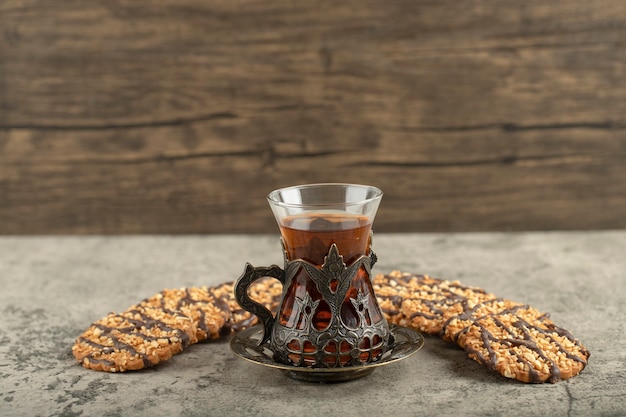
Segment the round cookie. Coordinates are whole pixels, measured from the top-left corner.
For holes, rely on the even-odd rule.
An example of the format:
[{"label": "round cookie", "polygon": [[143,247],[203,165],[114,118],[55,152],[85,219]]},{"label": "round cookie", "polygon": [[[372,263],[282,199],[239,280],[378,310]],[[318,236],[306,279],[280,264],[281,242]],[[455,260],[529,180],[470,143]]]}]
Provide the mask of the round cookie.
[{"label": "round cookie", "polygon": [[397,307],[399,302],[399,313],[396,313],[394,319],[398,324],[411,327],[419,331],[432,335],[437,335],[441,332],[444,322],[444,314],[466,300],[476,303],[496,297],[480,288],[465,286],[457,281],[451,281],[433,278],[427,275],[417,275],[395,271],[389,274],[375,279],[380,287],[384,287],[387,283],[395,288],[395,293],[392,298],[383,295],[382,304],[388,306]]},{"label": "round cookie", "polygon": [[94,323],[80,336],[76,340],[72,350],[73,355],[83,367],[94,370],[113,372],[123,372],[127,370],[137,370],[152,366],[169,359],[173,355],[181,351],[190,344],[196,342],[196,327],[189,317],[179,313],[146,306],[137,305],[120,314],[112,313]]},{"label": "round cookie", "polygon": [[197,341],[219,338],[221,330],[229,316],[230,312],[217,307],[212,292],[206,287],[193,287],[195,288],[166,289],[149,298],[143,300],[140,305],[178,312],[187,316],[195,323],[197,329],[196,334]]},{"label": "round cookie", "polygon": [[[235,299],[233,291],[234,283],[230,282],[214,287],[167,289],[143,300],[122,313],[112,313],[94,323],[76,339],[72,349],[73,355],[83,367],[97,371],[122,372],[150,367],[167,360],[191,344],[208,339],[214,339],[248,327],[256,323],[256,317],[241,309]],[[276,310],[282,294],[282,285],[276,280],[265,278],[254,283],[249,289],[251,296],[271,309]]]},{"label": "round cookie", "polygon": [[444,341],[451,342],[456,342],[459,334],[477,319],[489,315],[504,312],[514,307],[523,305],[521,303],[499,298],[494,298],[475,304],[470,298],[454,305],[442,315],[444,320],[440,335]]},{"label": "round cookie", "polygon": [[391,275],[377,274],[372,281],[373,288],[379,305],[382,312],[388,322],[393,324],[400,325],[403,323],[404,316],[401,309],[402,302],[408,295],[408,291],[406,286],[399,284]]},{"label": "round cookie", "polygon": [[590,352],[566,330],[557,326],[544,314],[529,306],[523,305],[513,307],[503,312],[489,315],[477,319],[459,334],[457,341],[465,350],[470,358],[505,377],[528,383],[554,382],[571,378],[579,373],[586,367]]}]

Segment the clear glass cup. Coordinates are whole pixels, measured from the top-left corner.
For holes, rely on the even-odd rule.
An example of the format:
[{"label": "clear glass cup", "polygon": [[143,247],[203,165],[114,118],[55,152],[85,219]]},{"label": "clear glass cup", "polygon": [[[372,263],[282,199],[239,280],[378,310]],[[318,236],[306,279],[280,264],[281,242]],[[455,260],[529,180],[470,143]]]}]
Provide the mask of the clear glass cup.
[{"label": "clear glass cup", "polygon": [[[296,366],[319,367],[341,367],[374,362],[381,358],[388,343],[389,333],[388,325],[378,305],[370,279],[371,269],[377,258],[371,250],[371,232],[374,219],[383,194],[379,188],[365,185],[328,183],[295,186],[272,191],[268,196],[268,201],[280,229],[284,251],[285,267],[255,268],[248,264],[235,289],[237,299],[243,308],[257,315],[265,327],[264,341],[268,340],[276,360]],[[267,274],[283,282],[282,300],[275,316],[247,296],[247,288],[252,282]]]}]

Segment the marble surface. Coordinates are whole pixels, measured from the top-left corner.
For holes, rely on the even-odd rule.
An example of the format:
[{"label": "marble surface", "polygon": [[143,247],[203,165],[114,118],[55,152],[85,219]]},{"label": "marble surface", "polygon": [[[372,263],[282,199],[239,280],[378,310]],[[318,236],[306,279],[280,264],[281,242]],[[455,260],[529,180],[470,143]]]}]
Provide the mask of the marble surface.
[{"label": "marble surface", "polygon": [[380,257],[373,272],[388,272],[397,269],[461,281],[550,312],[553,320],[573,333],[592,353],[588,366],[577,378],[552,384],[532,385],[515,382],[491,373],[466,357],[462,350],[429,336],[423,349],[406,360],[378,369],[368,377],[341,384],[319,384],[294,381],[280,372],[244,361],[231,353],[227,340],[193,345],[169,361],[143,371],[113,374],[90,371],[79,366],[71,355],[72,342],[90,323],[112,311],[119,311],[165,288],[216,284],[237,279],[246,260],[257,266],[282,263],[278,236],[0,237],[0,416],[166,416],[395,415],[501,415],[608,416],[626,415],[626,355],[625,342],[626,231],[493,234],[431,234],[375,235],[374,248]]}]

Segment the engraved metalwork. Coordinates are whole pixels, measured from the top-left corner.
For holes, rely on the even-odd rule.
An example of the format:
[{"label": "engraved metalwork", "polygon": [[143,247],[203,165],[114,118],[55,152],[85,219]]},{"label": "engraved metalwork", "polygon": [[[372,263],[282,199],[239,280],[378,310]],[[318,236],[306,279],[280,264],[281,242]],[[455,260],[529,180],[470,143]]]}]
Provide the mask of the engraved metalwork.
[{"label": "engraved metalwork", "polygon": [[235,354],[244,359],[257,364],[271,368],[280,370],[290,377],[299,380],[314,382],[343,382],[366,376],[370,374],[379,367],[394,363],[406,358],[420,350],[424,343],[424,336],[412,329],[393,325],[389,326],[389,339],[387,350],[377,362],[361,364],[349,367],[329,368],[308,368],[279,363],[274,360],[274,353],[269,346],[269,342],[261,342],[264,330],[263,326],[259,325],[235,334],[230,343],[231,348]]},{"label": "engraved metalwork", "polygon": [[[285,282],[289,283],[302,267],[314,283],[323,300],[330,309],[331,317],[328,326],[318,329],[312,321],[320,302],[312,300],[308,292],[301,298],[296,298],[296,306],[302,317],[294,326],[288,327],[277,321],[273,324],[270,348],[275,354],[275,359],[281,362],[299,366],[322,367],[334,367],[351,366],[378,360],[385,350],[389,334],[388,325],[380,313],[381,319],[373,323],[371,319],[373,309],[379,307],[370,299],[370,295],[358,290],[356,298],[346,298],[353,279],[362,267],[370,277],[373,256],[361,256],[348,266],[344,263],[336,245],[332,244],[321,268],[301,259],[290,261],[285,257]],[[346,301],[350,301],[358,316],[358,323],[354,325],[342,321],[341,309]]]},{"label": "engraved metalwork", "polygon": [[[362,269],[369,281],[372,266],[376,261],[376,255],[370,250],[368,255],[361,256],[349,265],[345,264],[335,244],[331,246],[321,267],[301,259],[289,260],[283,243],[285,266],[284,271],[275,265],[269,268],[256,268],[247,263],[244,273],[237,283],[235,289],[236,299],[243,308],[258,316],[263,325],[264,333],[258,344],[262,345],[269,340],[269,348],[274,354],[274,360],[287,364],[303,367],[326,368],[349,367],[379,361],[387,350],[389,338],[389,327],[377,304],[372,290],[366,293],[359,288],[348,297],[354,279]],[[293,308],[297,310],[295,323],[282,323],[263,306],[250,299],[247,294],[247,288],[255,280],[265,276],[274,276],[287,288],[300,270],[304,270],[315,286],[322,299],[315,299],[306,291],[295,298]],[[314,320],[322,302],[329,311],[330,316],[323,326]],[[347,308],[357,314],[346,323],[342,317],[342,310]]]}]

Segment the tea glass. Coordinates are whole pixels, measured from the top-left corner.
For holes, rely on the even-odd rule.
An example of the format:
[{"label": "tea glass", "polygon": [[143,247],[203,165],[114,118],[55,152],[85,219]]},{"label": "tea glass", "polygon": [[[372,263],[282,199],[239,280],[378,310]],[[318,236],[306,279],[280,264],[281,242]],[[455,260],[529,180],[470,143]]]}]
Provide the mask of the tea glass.
[{"label": "tea glass", "polygon": [[[249,264],[235,286],[235,296],[242,308],[256,315],[262,323],[264,333],[260,344],[268,342],[275,361],[296,367],[337,368],[374,363],[380,359],[388,347],[390,336],[389,327],[378,304],[370,279],[372,267],[377,257],[371,249],[372,225],[383,194],[379,188],[366,185],[326,183],[294,186],[272,191],[267,198],[280,230],[284,259],[284,269],[274,265],[270,267],[254,267]],[[274,277],[284,284],[281,301],[275,316],[265,307],[250,298],[247,289],[254,281],[267,276]]]}]

